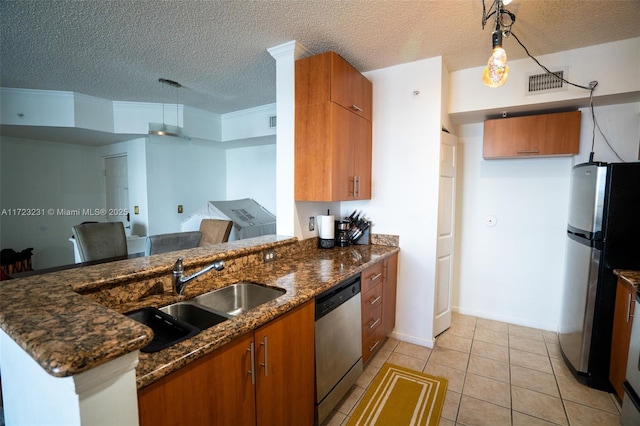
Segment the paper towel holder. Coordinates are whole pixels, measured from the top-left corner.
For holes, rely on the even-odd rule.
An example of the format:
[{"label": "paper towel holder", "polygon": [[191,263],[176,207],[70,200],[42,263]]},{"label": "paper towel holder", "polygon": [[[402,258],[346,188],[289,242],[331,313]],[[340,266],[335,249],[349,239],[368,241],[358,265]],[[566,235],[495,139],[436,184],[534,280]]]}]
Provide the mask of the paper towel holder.
[{"label": "paper towel holder", "polygon": [[327,211],[327,215],[319,215],[316,217],[316,221],[318,228],[318,233],[319,237],[318,242],[318,248],[329,249],[335,247],[334,228],[334,215],[329,215],[329,211]]}]

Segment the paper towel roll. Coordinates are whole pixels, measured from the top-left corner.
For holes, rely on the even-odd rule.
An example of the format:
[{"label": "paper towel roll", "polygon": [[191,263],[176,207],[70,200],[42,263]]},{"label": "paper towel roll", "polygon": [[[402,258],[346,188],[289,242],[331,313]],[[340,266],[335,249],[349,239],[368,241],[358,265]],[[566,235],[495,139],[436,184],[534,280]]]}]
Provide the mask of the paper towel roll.
[{"label": "paper towel roll", "polygon": [[319,238],[322,239],[334,239],[334,230],[335,222],[334,215],[319,215],[315,217],[318,226]]}]

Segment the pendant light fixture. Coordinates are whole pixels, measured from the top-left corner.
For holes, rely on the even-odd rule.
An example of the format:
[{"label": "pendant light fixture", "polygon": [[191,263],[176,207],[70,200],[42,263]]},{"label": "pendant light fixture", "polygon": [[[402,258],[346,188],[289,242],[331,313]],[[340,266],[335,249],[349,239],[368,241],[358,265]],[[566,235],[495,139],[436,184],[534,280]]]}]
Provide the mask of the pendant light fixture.
[{"label": "pendant light fixture", "polygon": [[179,126],[179,115],[178,92],[182,85],[175,81],[163,78],[159,78],[159,82],[165,85],[174,87],[176,91],[176,126],[166,124],[165,119],[165,103],[163,102],[162,110],[163,114],[163,123],[149,123],[149,135],[164,136],[168,136],[175,137],[187,140],[191,139],[186,133],[183,128]]},{"label": "pendant light fixture", "polygon": [[483,29],[488,18],[495,14],[496,19],[495,28],[492,34],[492,54],[488,61],[487,66],[483,71],[482,78],[485,85],[493,88],[502,86],[507,80],[509,70],[506,52],[502,45],[503,37],[510,35],[511,27],[515,21],[515,15],[502,7],[511,1],[494,0],[495,10],[487,14],[484,10],[484,0],[483,3]]}]

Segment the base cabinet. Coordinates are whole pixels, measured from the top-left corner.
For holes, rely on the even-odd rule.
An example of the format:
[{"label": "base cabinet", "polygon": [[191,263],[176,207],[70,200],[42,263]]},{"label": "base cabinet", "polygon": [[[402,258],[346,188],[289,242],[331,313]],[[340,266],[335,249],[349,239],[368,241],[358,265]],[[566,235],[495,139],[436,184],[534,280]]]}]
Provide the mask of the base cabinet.
[{"label": "base cabinet", "polygon": [[626,378],[627,359],[630,346],[631,331],[635,305],[636,293],[636,288],[622,278],[618,278],[617,282],[613,326],[611,348],[611,354],[609,375],[609,379],[619,399],[622,401],[624,395],[623,384]]},{"label": "base cabinet", "polygon": [[377,351],[395,326],[397,274],[398,255],[395,254],[365,269],[361,274],[362,308],[362,341],[363,363],[367,362]]},{"label": "base cabinet", "polygon": [[139,417],[141,425],[262,425],[289,424],[312,425],[314,420],[314,305],[312,300],[284,315],[152,384],[138,392]]}]

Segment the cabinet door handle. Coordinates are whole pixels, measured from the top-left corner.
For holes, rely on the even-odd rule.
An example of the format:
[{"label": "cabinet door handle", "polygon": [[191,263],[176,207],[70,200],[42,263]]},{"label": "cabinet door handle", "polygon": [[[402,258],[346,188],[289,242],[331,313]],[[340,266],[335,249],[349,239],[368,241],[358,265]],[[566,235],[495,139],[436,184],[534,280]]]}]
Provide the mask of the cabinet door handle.
[{"label": "cabinet door handle", "polygon": [[362,112],[363,110],[363,109],[354,104],[352,104],[351,109],[353,109],[355,111]]},{"label": "cabinet door handle", "polygon": [[378,279],[382,276],[382,273],[378,273],[378,274],[371,276],[370,279],[372,281],[374,281]]},{"label": "cabinet door handle", "polygon": [[359,195],[359,178],[360,177],[356,176],[354,178],[354,197],[358,197]]},{"label": "cabinet door handle", "polygon": [[264,363],[259,364],[264,368],[264,376],[268,376],[268,343],[267,336],[264,336],[261,345],[264,346]]},{"label": "cabinet door handle", "polygon": [[371,329],[375,328],[375,326],[379,323],[381,319],[379,318],[374,321],[373,321],[369,324],[369,328]]},{"label": "cabinet door handle", "polygon": [[356,184],[355,177],[352,179],[350,179],[351,186],[350,190],[350,194],[353,198],[355,195],[356,188],[355,190]]},{"label": "cabinet door handle", "polygon": [[246,349],[250,352],[250,357],[251,367],[247,374],[250,374],[251,378],[252,385],[255,385],[255,355],[254,344],[253,340],[250,344],[250,348]]},{"label": "cabinet door handle", "polygon": [[517,150],[516,153],[519,154],[524,154],[539,153],[539,150]]},{"label": "cabinet door handle", "polygon": [[371,352],[377,347],[380,342],[380,340],[377,341],[373,343],[374,344],[369,347],[369,351]]},{"label": "cabinet door handle", "polygon": [[631,310],[632,296],[630,292],[628,295],[627,314],[627,324],[631,319],[632,315],[631,314]]},{"label": "cabinet door handle", "polygon": [[382,296],[377,296],[377,297],[373,299],[370,301],[370,305],[374,305],[375,304],[380,300]]}]

